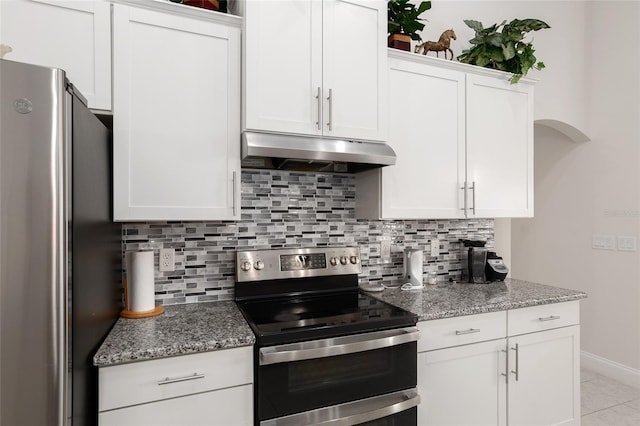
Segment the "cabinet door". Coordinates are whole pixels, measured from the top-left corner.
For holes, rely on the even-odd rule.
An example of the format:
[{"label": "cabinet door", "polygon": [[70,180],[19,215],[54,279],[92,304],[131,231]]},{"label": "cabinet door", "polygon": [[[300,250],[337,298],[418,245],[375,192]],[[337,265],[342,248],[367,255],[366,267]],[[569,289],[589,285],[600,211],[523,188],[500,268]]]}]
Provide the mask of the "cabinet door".
[{"label": "cabinet door", "polygon": [[457,71],[446,70],[419,63],[391,59],[389,72],[390,102],[389,143],[397,154],[396,165],[382,168],[382,218],[389,219],[464,218],[461,187],[464,180],[464,149],[465,145],[464,124],[464,94],[465,74]]},{"label": "cabinet door", "polygon": [[184,426],[199,425],[222,426],[248,426],[253,424],[252,385],[240,386],[145,404],[99,413],[99,426],[144,426],[148,425],[163,426]]},{"label": "cabinet door", "polygon": [[508,423],[512,425],[580,425],[579,341],[579,325],[509,338],[509,370],[518,372],[517,377],[514,373],[510,374],[508,393],[509,408],[508,413]]},{"label": "cabinet door", "polygon": [[11,47],[13,51],[5,56],[5,59],[64,69],[69,79],[87,99],[89,108],[104,110],[111,110],[111,48],[110,3],[106,1],[15,0],[0,2],[0,42]]},{"label": "cabinet door", "polygon": [[114,4],[114,216],[116,220],[207,220],[239,218],[240,141],[240,29],[213,22]]},{"label": "cabinet door", "polygon": [[247,1],[245,5],[245,31],[243,36],[244,50],[244,119],[243,128],[254,130],[315,135],[322,133],[322,25],[322,2],[313,0],[280,0],[276,1]]},{"label": "cabinet door", "polygon": [[504,425],[506,420],[506,377],[502,375],[505,371],[506,355],[506,339],[492,341],[427,352],[418,353],[418,390],[421,400],[418,410],[418,424],[422,426],[467,425]]},{"label": "cabinet door", "polygon": [[386,39],[387,33],[386,2],[377,0],[324,0],[323,29],[323,74],[324,100],[324,135],[346,138],[374,140],[387,140],[387,58]]},{"label": "cabinet door", "polygon": [[467,181],[469,186],[475,185],[475,190],[467,192],[470,217],[533,217],[533,86],[526,83],[512,85],[505,79],[467,74]]}]

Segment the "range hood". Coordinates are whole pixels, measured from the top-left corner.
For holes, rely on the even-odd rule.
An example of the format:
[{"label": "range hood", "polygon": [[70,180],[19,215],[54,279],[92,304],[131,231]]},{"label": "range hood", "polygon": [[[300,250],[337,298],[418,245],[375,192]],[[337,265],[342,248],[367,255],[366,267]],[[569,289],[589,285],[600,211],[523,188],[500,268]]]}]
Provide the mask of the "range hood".
[{"label": "range hood", "polygon": [[353,173],[374,168],[395,164],[396,160],[395,152],[389,145],[379,142],[368,142],[332,139],[324,138],[250,132],[243,132],[241,152],[242,160],[242,167],[251,168],[260,168],[288,170],[328,172]]}]

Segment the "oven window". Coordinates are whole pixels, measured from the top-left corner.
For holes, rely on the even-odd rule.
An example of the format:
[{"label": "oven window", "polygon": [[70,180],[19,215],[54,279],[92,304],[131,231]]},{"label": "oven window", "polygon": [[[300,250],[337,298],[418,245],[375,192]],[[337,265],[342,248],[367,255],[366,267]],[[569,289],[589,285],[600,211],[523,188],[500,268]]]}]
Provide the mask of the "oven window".
[{"label": "oven window", "polygon": [[[259,391],[258,411],[260,420],[266,420],[383,394],[416,387],[417,363],[417,342],[411,342],[385,348],[329,357],[259,366],[256,383]],[[392,425],[395,423],[380,423],[380,425]]]},{"label": "oven window", "polygon": [[288,388],[290,392],[295,392],[335,386],[342,386],[361,381],[364,376],[372,379],[385,377],[388,371],[393,368],[393,353],[389,351],[381,351],[374,356],[369,352],[359,352],[349,356],[331,357],[311,360],[304,362],[290,363],[288,377],[289,381]]}]

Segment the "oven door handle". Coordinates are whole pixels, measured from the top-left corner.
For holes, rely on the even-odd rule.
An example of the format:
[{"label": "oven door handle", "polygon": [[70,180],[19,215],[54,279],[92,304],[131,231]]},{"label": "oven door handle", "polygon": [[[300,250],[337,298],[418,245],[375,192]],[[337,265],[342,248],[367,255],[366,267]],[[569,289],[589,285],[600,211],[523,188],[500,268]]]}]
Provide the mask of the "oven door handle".
[{"label": "oven door handle", "polygon": [[365,423],[403,412],[417,406],[421,401],[416,389],[409,389],[388,394],[310,411],[260,422],[260,426],[285,426],[317,424],[336,426],[345,426]]},{"label": "oven door handle", "polygon": [[266,365],[328,357],[360,352],[404,344],[418,340],[419,334],[417,327],[406,328],[380,331],[313,341],[266,347],[259,350],[260,355],[259,364]]}]

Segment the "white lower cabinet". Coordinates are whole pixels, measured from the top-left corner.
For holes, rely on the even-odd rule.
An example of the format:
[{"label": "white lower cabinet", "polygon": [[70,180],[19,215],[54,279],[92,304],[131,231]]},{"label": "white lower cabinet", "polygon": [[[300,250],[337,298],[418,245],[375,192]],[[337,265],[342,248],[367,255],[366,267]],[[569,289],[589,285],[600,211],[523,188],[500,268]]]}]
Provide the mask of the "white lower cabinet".
[{"label": "white lower cabinet", "polygon": [[[421,341],[430,338],[438,344],[419,343],[418,364],[418,390],[421,397],[418,413],[418,425],[541,425],[580,425],[579,314],[579,302],[575,301],[512,310],[505,312],[420,322]],[[496,314],[502,314],[503,325],[498,327]]]},{"label": "white lower cabinet", "polygon": [[103,367],[99,368],[99,426],[135,426],[154,425],[179,426],[204,425],[237,426],[251,425],[253,421],[253,351],[251,346],[244,347]]},{"label": "white lower cabinet", "polygon": [[418,410],[419,425],[504,425],[506,420],[506,380],[500,375],[504,372],[506,340],[502,339],[457,347],[418,353],[418,388],[421,400]]}]

